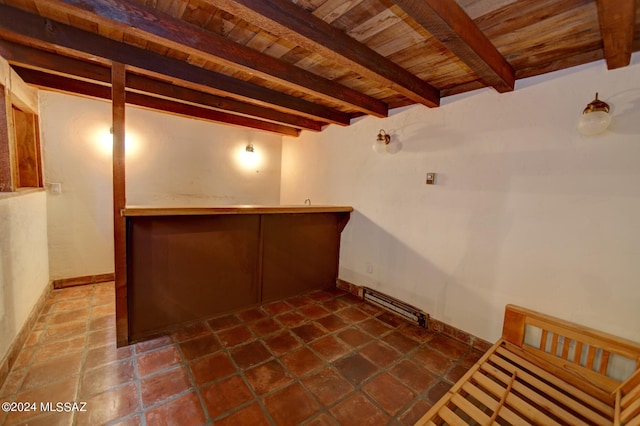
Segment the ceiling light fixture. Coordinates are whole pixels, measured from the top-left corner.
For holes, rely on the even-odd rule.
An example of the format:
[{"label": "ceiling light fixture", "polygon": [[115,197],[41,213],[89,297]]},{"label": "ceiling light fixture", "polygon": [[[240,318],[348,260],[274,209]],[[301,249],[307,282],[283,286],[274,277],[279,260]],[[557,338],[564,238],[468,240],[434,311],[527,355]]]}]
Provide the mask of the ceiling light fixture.
[{"label": "ceiling light fixture", "polygon": [[610,109],[609,105],[605,102],[598,99],[598,93],[596,93],[595,98],[592,102],[590,102],[584,110],[578,124],[578,130],[582,135],[589,136],[598,134],[604,132],[609,126],[611,121],[611,117],[609,113]]}]

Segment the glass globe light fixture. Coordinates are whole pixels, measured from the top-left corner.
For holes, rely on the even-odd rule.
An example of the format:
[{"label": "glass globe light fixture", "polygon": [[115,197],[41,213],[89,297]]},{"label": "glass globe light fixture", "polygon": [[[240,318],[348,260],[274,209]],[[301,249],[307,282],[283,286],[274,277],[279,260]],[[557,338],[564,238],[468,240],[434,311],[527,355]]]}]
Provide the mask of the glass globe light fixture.
[{"label": "glass globe light fixture", "polygon": [[391,136],[386,133],[383,129],[380,129],[372,148],[375,152],[379,154],[386,153],[388,148],[391,141]]},{"label": "glass globe light fixture", "polygon": [[607,129],[611,122],[611,117],[609,113],[610,109],[608,104],[598,99],[598,93],[596,93],[594,100],[587,105],[578,123],[578,130],[582,135],[589,136],[595,135],[603,132]]}]

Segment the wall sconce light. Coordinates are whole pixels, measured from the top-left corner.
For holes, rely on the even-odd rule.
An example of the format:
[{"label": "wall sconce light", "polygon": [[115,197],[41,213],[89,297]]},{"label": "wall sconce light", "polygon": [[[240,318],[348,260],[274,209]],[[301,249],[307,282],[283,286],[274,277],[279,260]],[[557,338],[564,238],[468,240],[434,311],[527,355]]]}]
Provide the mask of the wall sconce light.
[{"label": "wall sconce light", "polygon": [[246,146],[245,151],[248,153],[253,154],[255,152],[252,143],[250,143]]},{"label": "wall sconce light", "polygon": [[611,117],[609,113],[610,109],[608,104],[598,99],[598,93],[596,93],[595,98],[592,102],[590,102],[584,110],[578,124],[578,130],[582,135],[589,136],[601,133],[607,129],[611,121]]},{"label": "wall sconce light", "polygon": [[388,152],[391,141],[391,136],[382,129],[381,128],[372,147],[375,153],[384,153]]}]

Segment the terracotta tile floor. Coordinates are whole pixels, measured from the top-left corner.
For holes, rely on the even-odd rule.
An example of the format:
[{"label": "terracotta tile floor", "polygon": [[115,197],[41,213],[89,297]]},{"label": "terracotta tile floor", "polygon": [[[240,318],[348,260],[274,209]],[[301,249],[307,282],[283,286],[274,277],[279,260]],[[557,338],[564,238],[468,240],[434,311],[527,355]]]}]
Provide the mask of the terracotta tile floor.
[{"label": "terracotta tile floor", "polygon": [[[0,392],[0,401],[36,403],[36,411],[0,413],[0,423],[39,425],[197,425],[206,424],[225,425],[411,425],[482,355],[466,345],[414,325],[337,289],[315,292],[190,325],[171,335],[117,349],[115,345],[114,290],[113,283],[54,290]],[[42,412],[40,402],[86,402],[85,411]]]}]

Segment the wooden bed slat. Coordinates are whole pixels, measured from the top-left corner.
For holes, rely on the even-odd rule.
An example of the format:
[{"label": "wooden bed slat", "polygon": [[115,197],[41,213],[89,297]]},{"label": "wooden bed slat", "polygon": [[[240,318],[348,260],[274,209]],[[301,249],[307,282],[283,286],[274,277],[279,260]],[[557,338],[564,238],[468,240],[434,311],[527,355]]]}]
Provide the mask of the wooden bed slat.
[{"label": "wooden bed slat", "polygon": [[[462,389],[485,406],[494,412],[499,408],[499,403],[485,392],[468,381],[462,386]],[[503,406],[500,410],[499,416],[511,424],[515,424],[520,425],[529,424],[526,420],[519,416],[509,408]]]},{"label": "wooden bed slat", "polygon": [[625,426],[640,426],[640,416],[638,416],[633,419],[632,419],[625,424]]},{"label": "wooden bed slat", "polygon": [[[462,389],[477,400],[482,404],[493,412],[495,412],[498,408],[498,402],[481,389],[472,383],[466,381],[462,388]],[[502,407],[502,408],[498,417],[501,417],[511,424],[514,425],[518,425],[527,424],[527,421],[515,413],[508,407]]]},{"label": "wooden bed slat", "polygon": [[640,417],[640,399],[637,399],[622,410],[620,417],[621,422],[624,424],[630,420],[635,417]]},{"label": "wooden bed slat", "polygon": [[537,375],[555,386],[572,395],[581,401],[586,405],[591,407],[609,417],[612,418],[614,413],[613,407],[606,404],[580,389],[565,381],[564,381],[550,373],[528,361],[509,350],[504,348],[499,348],[497,352],[501,355],[511,360],[523,368]]},{"label": "wooden bed slat", "polygon": [[[550,398],[546,398],[547,400],[556,401],[572,410],[580,413],[594,424],[601,424],[603,425],[610,424],[610,420],[598,413],[590,406],[584,404],[580,401],[567,395],[548,385],[536,377],[528,373],[517,365],[512,364],[505,359],[499,357],[495,355],[489,359],[509,372],[517,372],[518,377],[525,382],[529,384],[537,390]],[[566,418],[558,416],[573,424],[578,424],[585,423],[569,414]]]},{"label": "wooden bed slat", "polygon": [[571,344],[571,340],[567,338],[565,338],[563,342],[562,350],[562,354],[561,357],[566,360],[569,360],[569,351]]},{"label": "wooden bed slat", "polygon": [[[528,403],[524,400],[513,393],[509,393],[506,398],[506,402],[510,408],[534,423],[539,424],[543,424],[548,426],[560,424]],[[498,397],[502,397],[506,389],[488,377],[480,373],[476,373],[473,377],[478,383]]]},{"label": "wooden bed slat", "polygon": [[602,355],[600,360],[599,373],[605,375],[607,371],[610,353],[608,351],[602,350]]},{"label": "wooden bed slat", "polygon": [[454,426],[467,426],[467,423],[447,407],[445,406],[440,409],[438,413],[442,419],[446,421],[449,425]]},{"label": "wooden bed slat", "polygon": [[456,405],[456,406],[470,417],[479,423],[485,425],[489,424],[490,417],[484,413],[470,402],[458,393],[454,394],[450,401]]},{"label": "wooden bed slat", "polygon": [[557,355],[558,342],[559,338],[558,334],[554,333],[553,334],[552,336],[551,349],[549,353],[555,356]]},{"label": "wooden bed slat", "polygon": [[548,331],[546,329],[542,329],[542,332],[540,345],[539,349],[543,351],[546,351],[548,335]]}]

